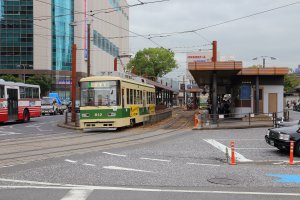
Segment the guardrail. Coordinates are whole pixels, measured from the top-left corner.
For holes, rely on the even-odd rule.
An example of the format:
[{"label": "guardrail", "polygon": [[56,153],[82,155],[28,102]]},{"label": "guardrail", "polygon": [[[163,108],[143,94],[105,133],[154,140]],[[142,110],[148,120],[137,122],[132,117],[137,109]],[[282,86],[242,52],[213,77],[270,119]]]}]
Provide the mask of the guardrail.
[{"label": "guardrail", "polygon": [[196,112],[194,116],[194,121],[195,123],[194,128],[198,128],[227,127],[242,127],[260,125],[264,125],[269,126],[278,127],[281,122],[285,121],[289,121],[289,112],[290,111],[286,110],[282,112],[266,113],[253,114],[255,113],[237,113],[219,114],[215,115],[211,114],[209,114],[207,110],[199,110],[201,111],[196,111]]},{"label": "guardrail", "polygon": [[143,125],[149,125],[157,122],[170,117],[172,116],[172,111],[171,109],[169,110],[159,112],[154,115],[145,116],[143,121]]}]

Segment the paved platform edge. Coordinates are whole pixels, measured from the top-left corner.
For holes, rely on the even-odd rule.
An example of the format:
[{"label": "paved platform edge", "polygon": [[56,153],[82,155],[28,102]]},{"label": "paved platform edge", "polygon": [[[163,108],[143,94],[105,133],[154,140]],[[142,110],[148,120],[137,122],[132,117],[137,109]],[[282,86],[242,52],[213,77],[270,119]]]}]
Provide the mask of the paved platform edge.
[{"label": "paved platform edge", "polygon": [[84,130],[82,128],[78,127],[76,127],[62,123],[58,123],[57,126],[63,128],[71,129],[76,130]]}]

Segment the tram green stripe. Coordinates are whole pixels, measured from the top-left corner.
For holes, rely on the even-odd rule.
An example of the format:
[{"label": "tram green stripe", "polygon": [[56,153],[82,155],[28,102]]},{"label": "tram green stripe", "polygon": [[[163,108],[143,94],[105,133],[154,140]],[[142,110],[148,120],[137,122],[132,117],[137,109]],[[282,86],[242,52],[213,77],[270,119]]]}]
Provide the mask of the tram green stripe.
[{"label": "tram green stripe", "polygon": [[[113,119],[122,118],[126,118],[130,117],[130,108],[118,108],[117,111],[113,111],[113,109],[102,109],[84,110],[80,110],[80,118],[81,120],[96,119]],[[143,108],[139,108],[139,115],[145,115],[149,114],[149,112],[146,107],[141,107]]]}]

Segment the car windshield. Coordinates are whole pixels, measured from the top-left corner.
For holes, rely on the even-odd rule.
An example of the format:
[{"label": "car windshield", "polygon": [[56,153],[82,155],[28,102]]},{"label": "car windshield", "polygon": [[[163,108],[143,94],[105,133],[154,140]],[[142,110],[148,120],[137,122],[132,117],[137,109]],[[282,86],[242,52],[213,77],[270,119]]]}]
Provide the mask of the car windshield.
[{"label": "car windshield", "polygon": [[119,105],[119,94],[118,96],[119,90],[119,83],[116,81],[100,81],[96,82],[86,82],[82,83],[81,102],[81,106],[115,106]]},{"label": "car windshield", "polygon": [[42,98],[41,103],[43,105],[51,105],[53,103],[53,99],[51,98]]}]

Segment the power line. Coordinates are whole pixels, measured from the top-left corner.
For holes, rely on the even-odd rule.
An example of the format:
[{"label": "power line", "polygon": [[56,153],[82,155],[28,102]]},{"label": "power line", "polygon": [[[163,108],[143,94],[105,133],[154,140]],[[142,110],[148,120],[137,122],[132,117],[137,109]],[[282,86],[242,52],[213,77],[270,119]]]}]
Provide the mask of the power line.
[{"label": "power line", "polygon": [[148,38],[145,36],[140,34],[129,30],[129,29],[119,26],[107,21],[102,19],[95,16],[92,16],[92,17],[105,23],[110,24],[110,25],[126,31],[128,31],[128,32],[144,38],[150,41],[154,44],[158,46],[158,47],[162,47],[161,45],[156,42],[152,40],[150,39],[152,38]]},{"label": "power line", "polygon": [[195,32],[214,27],[229,23],[244,19],[259,15],[264,14],[268,12],[269,12],[280,9],[287,7],[289,7],[300,3],[300,1],[297,1],[297,2],[286,4],[281,6],[266,10],[258,12],[248,15],[241,17],[236,18],[229,20],[214,24],[206,26],[203,27],[190,30],[183,31],[171,32],[162,33],[154,34],[150,34],[148,35],[153,37],[156,36],[160,36],[169,35],[164,37],[167,37],[178,34],[195,33]]},{"label": "power line", "polygon": [[128,8],[144,5],[150,4],[159,3],[167,1],[171,1],[169,0],[158,0],[149,2],[144,2],[138,1],[141,3],[129,5],[124,6],[120,6],[112,8],[101,9],[99,10],[95,10],[92,12],[96,12],[91,15],[95,15],[101,13],[108,13],[115,12],[122,8]]}]

